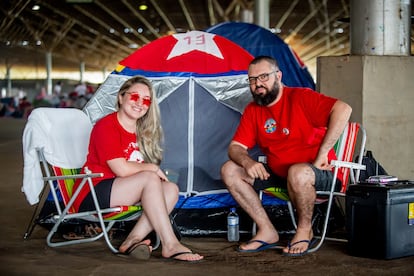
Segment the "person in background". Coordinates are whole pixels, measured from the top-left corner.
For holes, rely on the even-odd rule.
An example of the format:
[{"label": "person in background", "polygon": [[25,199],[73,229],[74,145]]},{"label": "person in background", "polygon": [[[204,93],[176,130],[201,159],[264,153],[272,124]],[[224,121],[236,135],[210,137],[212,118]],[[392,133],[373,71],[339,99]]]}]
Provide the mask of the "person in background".
[{"label": "person in background", "polygon": [[[136,257],[143,259],[149,258],[152,250],[149,239],[145,239],[150,232],[154,230],[159,235],[162,247],[162,257],[182,261],[199,261],[204,257],[194,253],[188,248],[179,242],[173,230],[169,215],[177,203],[179,190],[177,185],[169,181],[159,166],[162,158],[162,150],[160,145],[162,138],[162,132],[159,109],[151,83],[145,77],[137,76],[129,79],[121,86],[117,95],[117,111],[107,115],[98,121],[94,126],[91,135],[87,160],[84,166],[94,172],[103,172],[103,178],[94,178],[94,182],[100,206],[105,208],[123,205],[133,205],[140,203],[143,207],[143,214],[119,248],[120,253],[128,255],[135,251],[139,251],[138,255],[134,253]],[[93,201],[88,187],[87,185],[73,205],[81,211],[93,210]]]},{"label": "person in background", "polygon": [[19,100],[19,104],[18,108],[21,116],[22,118],[27,119],[31,112],[33,108],[32,104],[29,102],[26,96],[25,96]]},{"label": "person in background", "polygon": [[[275,59],[267,56],[258,56],[250,64],[248,70],[248,80],[253,100],[245,109],[235,134],[228,148],[229,160],[223,165],[221,170],[222,178],[228,189],[238,203],[257,224],[258,230],[255,236],[248,242],[240,245],[238,251],[243,252],[256,252],[275,247],[279,240],[279,235],[265,211],[258,196],[257,191],[270,187],[278,187],[287,188],[290,199],[297,211],[298,219],[298,225],[295,235],[283,250],[283,254],[287,256],[300,256],[306,254],[312,245],[313,234],[311,222],[316,194],[315,190],[329,190],[333,179],[332,167],[329,160],[335,159],[335,153],[333,147],[348,122],[352,110],[349,105],[339,100],[316,92],[308,88],[288,87],[282,84],[282,73]],[[249,156],[248,149],[252,148],[257,144],[268,160],[266,164],[256,161]],[[337,180],[336,190],[340,190],[341,182]]]},{"label": "person in background", "polygon": [[59,97],[61,95],[62,89],[62,83],[63,82],[59,81],[55,84],[53,91],[53,93]]},{"label": "person in background", "polygon": [[80,82],[82,83],[77,84],[74,89],[75,92],[77,92],[77,95],[80,96],[85,96],[87,91],[87,86],[85,82]]}]

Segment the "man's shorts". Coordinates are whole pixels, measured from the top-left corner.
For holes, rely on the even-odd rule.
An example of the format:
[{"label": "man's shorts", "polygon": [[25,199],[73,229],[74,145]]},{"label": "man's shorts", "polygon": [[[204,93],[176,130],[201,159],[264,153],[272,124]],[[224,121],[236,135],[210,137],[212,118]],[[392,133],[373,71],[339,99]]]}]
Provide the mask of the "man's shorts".
[{"label": "man's shorts", "polygon": [[[116,178],[111,178],[109,179],[105,179],[101,181],[95,186],[95,190],[99,205],[102,209],[110,207],[110,203],[111,191],[113,183],[115,179]],[[91,192],[90,191],[82,202],[79,207],[79,211],[81,212],[86,211],[95,210],[95,207],[93,199]]]},{"label": "man's shorts", "polygon": [[[273,187],[277,187],[287,189],[287,182],[286,178],[281,177],[272,172],[271,168],[266,164],[263,164],[271,176],[266,180],[255,179],[253,186],[255,190],[263,190],[267,188]],[[318,169],[311,164],[307,164],[311,167],[315,174],[315,190],[322,191],[329,191],[331,188],[331,184],[333,179],[333,175],[332,171]],[[341,181],[337,179],[336,182],[335,191],[341,191]]]}]

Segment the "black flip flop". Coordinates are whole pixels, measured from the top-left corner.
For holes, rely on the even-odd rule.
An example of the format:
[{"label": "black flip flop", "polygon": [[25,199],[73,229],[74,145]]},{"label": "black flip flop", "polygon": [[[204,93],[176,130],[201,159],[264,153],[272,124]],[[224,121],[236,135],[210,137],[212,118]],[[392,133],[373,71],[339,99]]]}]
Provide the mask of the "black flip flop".
[{"label": "black flip flop", "polygon": [[115,254],[122,257],[129,256],[139,260],[147,260],[149,259],[151,255],[151,251],[149,246],[143,243],[134,243],[124,252],[119,252]]}]

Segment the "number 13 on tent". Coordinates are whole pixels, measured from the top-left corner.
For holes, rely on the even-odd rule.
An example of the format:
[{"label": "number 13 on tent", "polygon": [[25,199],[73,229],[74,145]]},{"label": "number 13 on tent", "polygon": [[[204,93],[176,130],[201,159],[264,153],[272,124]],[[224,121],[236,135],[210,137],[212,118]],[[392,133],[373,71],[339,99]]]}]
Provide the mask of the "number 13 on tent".
[{"label": "number 13 on tent", "polygon": [[187,41],[188,45],[194,44],[199,45],[204,45],[206,43],[206,39],[204,34],[200,34],[202,35],[192,36],[188,36],[184,37],[184,40]]}]

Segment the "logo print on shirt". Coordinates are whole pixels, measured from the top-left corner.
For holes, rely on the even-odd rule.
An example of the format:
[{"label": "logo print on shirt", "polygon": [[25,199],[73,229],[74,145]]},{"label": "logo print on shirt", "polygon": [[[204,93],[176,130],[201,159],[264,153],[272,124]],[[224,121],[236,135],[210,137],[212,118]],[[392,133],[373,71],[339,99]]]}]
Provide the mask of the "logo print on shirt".
[{"label": "logo print on shirt", "polygon": [[282,132],[283,132],[284,135],[289,135],[290,133],[289,129],[287,128],[283,128]]},{"label": "logo print on shirt", "polygon": [[128,148],[124,151],[126,160],[131,161],[135,161],[139,163],[142,163],[144,160],[142,153],[139,150],[137,143],[135,143],[131,142],[128,146]]},{"label": "logo print on shirt", "polygon": [[270,119],[267,119],[264,125],[265,132],[267,133],[271,133],[275,132],[277,128],[277,125],[276,121],[272,118],[268,118]]}]

